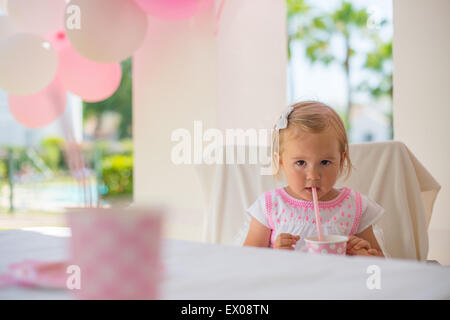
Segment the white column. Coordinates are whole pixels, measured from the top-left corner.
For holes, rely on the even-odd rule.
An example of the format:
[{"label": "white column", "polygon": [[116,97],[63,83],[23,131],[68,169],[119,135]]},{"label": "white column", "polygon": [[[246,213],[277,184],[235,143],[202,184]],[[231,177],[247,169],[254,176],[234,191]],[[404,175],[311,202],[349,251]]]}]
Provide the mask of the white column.
[{"label": "white column", "polygon": [[[435,0],[431,1],[417,0],[394,0],[394,36],[393,40],[394,82],[394,138],[404,142],[431,173],[440,184],[442,188],[435,203],[433,215],[429,226],[430,242],[430,255],[434,257],[438,255],[442,259],[450,263],[450,252],[448,248],[449,243],[443,243],[445,236],[449,242],[450,226],[450,171],[449,167],[450,159],[450,144],[448,140],[450,136],[450,39],[449,35],[450,25],[450,0]],[[446,252],[444,257],[438,252],[441,246]]]},{"label": "white column", "polygon": [[224,7],[218,36],[214,37],[216,7],[187,21],[181,22],[160,21],[149,17],[149,31],[145,42],[134,56],[133,63],[133,128],[134,150],[134,199],[137,204],[163,204],[173,213],[166,221],[166,236],[194,240],[201,240],[203,221],[203,206],[200,187],[193,165],[175,165],[171,159],[172,148],[178,143],[171,141],[171,136],[175,129],[186,128],[192,139],[192,161],[194,157],[194,120],[202,120],[203,132],[210,128],[256,128],[269,127],[285,105],[286,33],[286,9],[284,1],[266,0],[228,0]]},{"label": "white column", "polygon": [[224,9],[218,37],[218,98],[219,124],[221,129],[230,128],[271,128],[282,110],[287,107],[286,87],[287,57],[287,38],[286,5],[284,0],[227,0]]}]

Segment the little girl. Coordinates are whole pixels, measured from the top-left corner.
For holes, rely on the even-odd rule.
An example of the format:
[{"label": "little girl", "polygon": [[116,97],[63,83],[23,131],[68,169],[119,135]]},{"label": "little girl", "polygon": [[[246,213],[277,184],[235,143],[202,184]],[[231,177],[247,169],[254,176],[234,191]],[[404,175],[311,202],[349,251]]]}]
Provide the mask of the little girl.
[{"label": "little girl", "polygon": [[273,174],[280,179],[280,170],[284,173],[288,186],[268,191],[258,197],[247,211],[252,217],[244,246],[272,247],[276,249],[284,249],[306,251],[305,237],[317,236],[317,231],[312,194],[312,187],[316,187],[319,203],[322,231],[324,235],[333,234],[349,236],[347,244],[347,255],[358,255],[384,256],[373,232],[372,225],[385,213],[383,208],[357,191],[344,187],[337,190],[333,185],[345,170],[347,179],[350,174],[352,165],[349,155],[348,139],[344,125],[338,114],[330,107],[322,103],[313,101],[307,101],[293,104],[283,113],[275,126],[272,157]]}]

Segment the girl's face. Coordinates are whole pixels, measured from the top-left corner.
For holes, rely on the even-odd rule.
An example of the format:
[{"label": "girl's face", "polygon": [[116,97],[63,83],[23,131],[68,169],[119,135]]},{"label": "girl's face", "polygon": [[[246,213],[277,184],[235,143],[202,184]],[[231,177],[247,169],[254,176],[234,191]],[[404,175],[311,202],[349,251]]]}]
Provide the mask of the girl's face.
[{"label": "girl's face", "polygon": [[283,143],[283,152],[280,156],[280,168],[285,173],[288,185],[288,191],[296,198],[312,201],[313,200],[311,187],[315,186],[317,189],[318,199],[322,201],[326,201],[334,199],[337,194],[333,187],[338,177],[344,157],[344,153],[341,154],[338,141],[330,128],[320,133],[305,133],[296,128],[292,128],[294,131],[287,135]]}]

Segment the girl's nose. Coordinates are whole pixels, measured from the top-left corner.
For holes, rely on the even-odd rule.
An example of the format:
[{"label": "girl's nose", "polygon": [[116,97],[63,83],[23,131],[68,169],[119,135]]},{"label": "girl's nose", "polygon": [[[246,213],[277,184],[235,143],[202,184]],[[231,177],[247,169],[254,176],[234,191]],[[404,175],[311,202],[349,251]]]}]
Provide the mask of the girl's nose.
[{"label": "girl's nose", "polygon": [[320,179],[320,173],[318,169],[312,168],[308,171],[307,175],[307,179],[313,181],[319,181]]}]

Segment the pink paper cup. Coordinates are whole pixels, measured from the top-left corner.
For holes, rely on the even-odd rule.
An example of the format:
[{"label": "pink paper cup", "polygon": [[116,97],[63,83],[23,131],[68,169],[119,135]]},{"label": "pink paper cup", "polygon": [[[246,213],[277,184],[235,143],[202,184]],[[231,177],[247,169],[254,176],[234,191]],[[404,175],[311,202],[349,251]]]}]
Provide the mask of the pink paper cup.
[{"label": "pink paper cup", "polygon": [[323,240],[319,241],[318,237],[310,237],[305,239],[306,244],[308,253],[321,254],[327,254],[346,255],[346,245],[349,238],[347,236],[335,235],[323,235]]},{"label": "pink paper cup", "polygon": [[159,299],[159,290],[162,274],[160,259],[162,228],[162,211],[153,209],[120,209],[80,208],[67,211],[68,224],[71,229],[72,235],[70,242],[70,263],[80,268],[80,288],[70,288],[78,299]]}]

